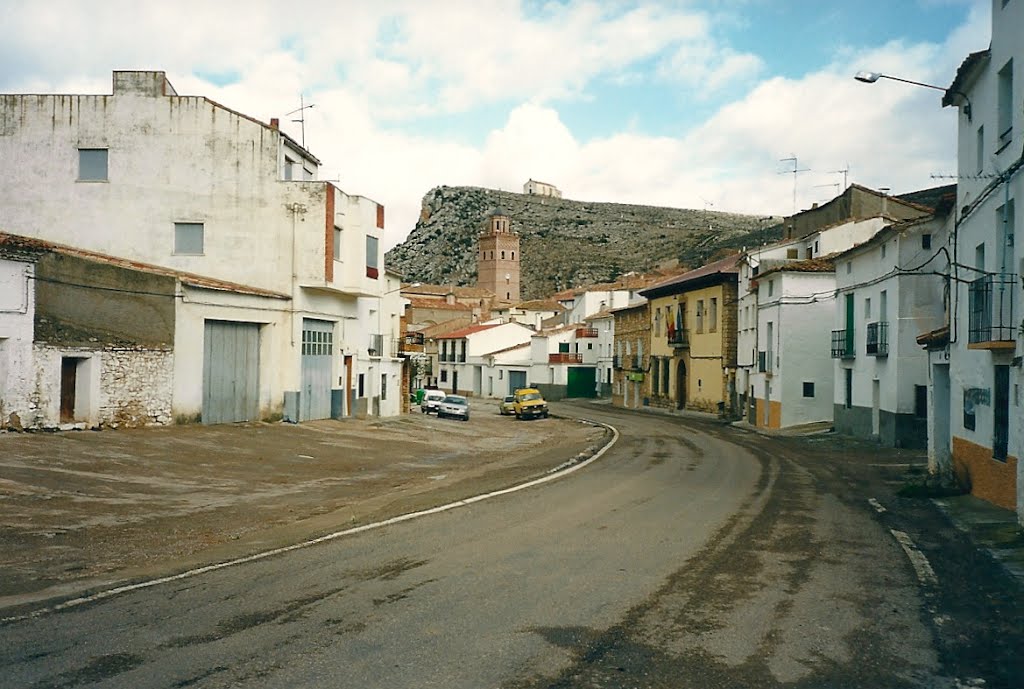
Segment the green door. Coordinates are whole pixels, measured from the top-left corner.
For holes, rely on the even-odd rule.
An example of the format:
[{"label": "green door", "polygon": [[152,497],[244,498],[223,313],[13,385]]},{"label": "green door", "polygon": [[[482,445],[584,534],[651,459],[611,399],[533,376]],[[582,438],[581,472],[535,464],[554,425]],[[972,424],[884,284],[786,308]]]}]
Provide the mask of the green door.
[{"label": "green door", "polygon": [[596,368],[592,367],[570,367],[567,372],[567,397],[574,398],[592,398],[596,397]]}]

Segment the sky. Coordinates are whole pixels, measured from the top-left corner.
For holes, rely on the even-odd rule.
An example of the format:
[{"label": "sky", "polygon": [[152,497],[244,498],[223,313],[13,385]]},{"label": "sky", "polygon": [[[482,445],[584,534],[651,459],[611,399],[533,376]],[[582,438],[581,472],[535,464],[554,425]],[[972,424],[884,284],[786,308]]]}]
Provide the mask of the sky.
[{"label": "sky", "polygon": [[950,183],[955,166],[956,109],[941,107],[942,92],[883,79],[870,85],[852,79],[862,69],[947,88],[966,54],[989,47],[991,0],[666,0],[662,1],[560,0],[305,0],[294,5],[277,1],[0,0],[0,93],[110,93],[113,69],[163,70],[180,95],[202,95],[263,121],[278,116],[285,131],[300,140],[321,160],[320,179],[334,180],[345,192],[369,197],[386,206],[385,249],[403,241],[416,224],[423,195],[437,185],[479,186],[518,192],[529,178],[557,185],[565,198],[781,216],[833,198],[848,182],[899,193]]}]

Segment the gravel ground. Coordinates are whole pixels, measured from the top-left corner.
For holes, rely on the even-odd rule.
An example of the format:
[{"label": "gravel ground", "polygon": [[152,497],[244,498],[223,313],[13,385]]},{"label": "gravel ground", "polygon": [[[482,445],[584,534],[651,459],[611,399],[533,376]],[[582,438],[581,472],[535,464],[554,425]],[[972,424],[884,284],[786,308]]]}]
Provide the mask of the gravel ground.
[{"label": "gravel ground", "polygon": [[208,426],[193,425],[129,430],[0,435],[0,608],[63,596],[126,581],[162,575],[279,546],[519,483],[602,447],[605,430],[575,421],[555,418],[524,421],[498,415],[496,402],[474,399],[470,422],[440,419],[414,411],[396,419]]}]

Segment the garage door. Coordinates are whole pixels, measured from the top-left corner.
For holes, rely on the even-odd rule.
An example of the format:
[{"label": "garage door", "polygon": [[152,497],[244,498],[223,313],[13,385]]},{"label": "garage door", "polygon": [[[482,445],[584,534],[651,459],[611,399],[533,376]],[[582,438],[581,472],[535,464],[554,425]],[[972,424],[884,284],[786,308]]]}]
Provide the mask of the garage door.
[{"label": "garage door", "polygon": [[212,424],[251,421],[258,419],[259,407],[259,324],[252,323],[206,320],[204,333],[203,392],[202,423]]},{"label": "garage door", "polygon": [[527,387],[527,379],[525,371],[509,371],[509,390],[508,394],[512,394],[517,389]]},{"label": "garage door", "polygon": [[567,374],[567,396],[571,398],[592,398],[596,396],[596,368],[569,367]]},{"label": "garage door", "polygon": [[300,399],[300,421],[329,418],[331,414],[331,397],[333,338],[334,322],[303,318],[302,339],[302,383]]}]

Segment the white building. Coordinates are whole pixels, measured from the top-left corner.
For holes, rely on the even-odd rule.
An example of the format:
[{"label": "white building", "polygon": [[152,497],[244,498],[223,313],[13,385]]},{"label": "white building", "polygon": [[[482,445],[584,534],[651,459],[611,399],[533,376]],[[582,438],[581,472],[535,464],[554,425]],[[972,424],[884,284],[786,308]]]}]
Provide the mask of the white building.
[{"label": "white building", "polygon": [[595,389],[597,397],[604,398],[610,397],[612,393],[613,375],[615,359],[614,344],[614,316],[609,309],[590,316],[585,321],[588,326],[597,332],[597,348]]},{"label": "white building", "polygon": [[947,346],[931,339],[932,404],[935,439],[932,454],[940,461],[948,451],[956,477],[975,495],[1015,512],[1024,524],[1024,374],[1021,363],[1024,352],[1022,313],[1024,258],[1016,200],[1024,197],[1022,97],[1024,86],[1024,2],[993,0],[991,48],[966,57],[944,98],[943,105],[959,105],[957,223],[952,243],[954,293]]},{"label": "white building", "polygon": [[178,95],[162,72],[117,71],[110,95],[6,95],[0,99],[0,164],[17,172],[0,189],[6,231],[239,285],[281,297],[269,309],[252,294],[215,319],[203,311],[204,302],[187,304],[196,326],[176,329],[173,383],[173,417],[207,422],[244,420],[233,390],[217,381],[218,371],[256,397],[241,406],[257,409],[256,418],[316,419],[391,410],[380,382],[393,377],[394,362],[370,361],[371,337],[383,333],[370,314],[381,309],[381,295],[388,290],[383,275],[384,208],[372,200],[347,194],[328,182],[316,182],[318,159],[279,130],[276,119],[266,124],[203,97]]},{"label": "white building", "polygon": [[505,377],[503,373],[499,378],[497,374],[502,362],[501,356],[495,362],[494,355],[515,346],[529,343],[534,330],[517,323],[487,323],[473,325],[437,336],[438,350],[438,387],[449,392],[487,397],[499,397],[508,394],[502,382]]},{"label": "white building", "polygon": [[556,400],[572,397],[594,397],[596,393],[598,350],[598,331],[589,325],[573,324],[547,330],[533,335],[531,343],[531,362],[530,385],[540,390],[548,400]]},{"label": "white building", "polygon": [[561,199],[562,195],[561,191],[555,185],[530,179],[523,185],[523,193],[529,195],[537,195]]},{"label": "white building", "polygon": [[[928,216],[931,208],[852,184],[846,191],[828,203],[785,219],[786,239],[775,244],[748,250],[740,261],[737,314],[737,386],[739,407],[746,408],[747,421],[755,425],[772,428],[832,420],[833,370],[827,333],[820,325],[834,320],[832,295],[821,294],[835,289],[835,276],[828,258],[870,239],[889,222]],[[805,355],[814,359],[805,366],[800,365]],[[777,277],[766,282],[763,278],[770,271]],[[782,356],[794,365],[785,368]],[[792,345],[784,344],[791,337]]]},{"label": "white building", "polygon": [[834,362],[834,421],[836,432],[877,440],[888,447],[925,448],[927,444],[927,401],[928,371],[927,355],[917,343],[917,336],[941,327],[945,322],[945,295],[949,265],[947,241],[956,187],[949,188],[950,199],[934,216],[887,226],[869,240],[835,256],[837,297],[831,351]]}]

